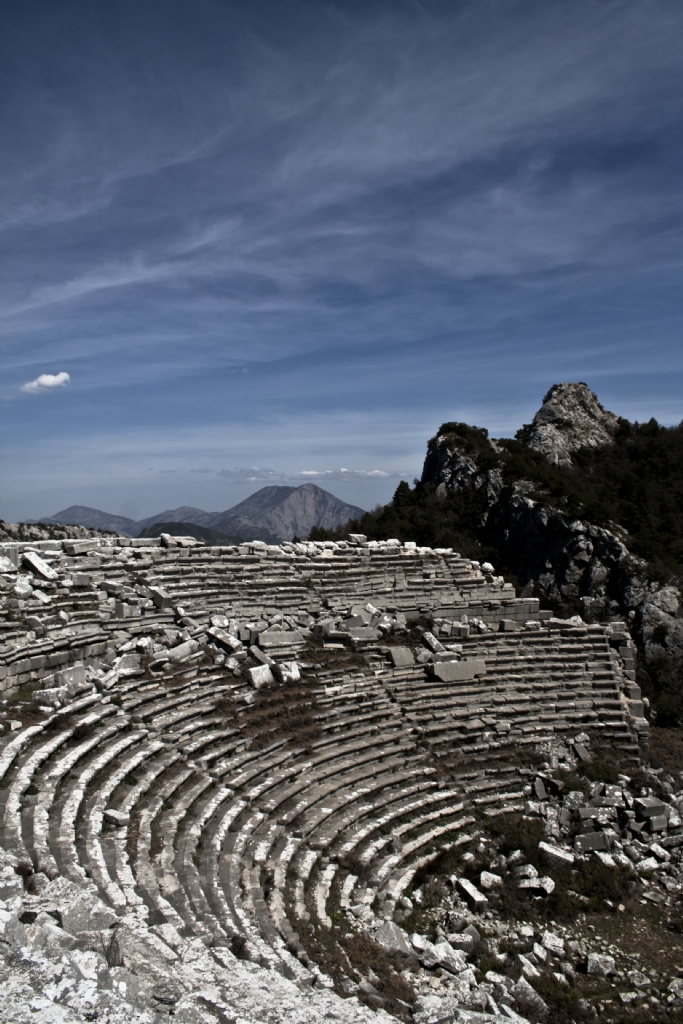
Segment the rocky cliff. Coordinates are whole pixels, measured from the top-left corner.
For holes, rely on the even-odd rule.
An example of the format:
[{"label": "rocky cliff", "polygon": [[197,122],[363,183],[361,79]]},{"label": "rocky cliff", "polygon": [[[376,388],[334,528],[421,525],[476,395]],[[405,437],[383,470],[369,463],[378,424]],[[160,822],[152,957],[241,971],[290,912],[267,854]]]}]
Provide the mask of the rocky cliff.
[{"label": "rocky cliff", "polygon": [[[633,553],[630,533],[615,521],[603,526],[575,513],[576,498],[571,494],[572,476],[559,474],[545,483],[524,478],[525,469],[536,470],[531,453],[540,453],[552,466],[565,467],[588,450],[613,445],[621,420],[603,408],[585,384],[562,383],[550,389],[532,423],[518,432],[516,441],[488,439],[487,431],[456,423],[446,423],[428,445],[421,482],[443,499],[458,495],[476,495],[480,502],[479,537],[500,567],[517,576],[524,594],[537,596],[555,606],[580,612],[586,619],[625,617],[642,652],[642,667],[669,696],[663,701],[675,719],[683,716],[683,695],[680,666],[683,661],[683,627],[679,573],[656,579],[647,560]],[[633,488],[638,485],[625,476],[624,487]]]},{"label": "rocky cliff", "polygon": [[517,438],[534,450],[541,452],[553,463],[559,465],[572,465],[572,454],[582,448],[596,448],[611,443],[619,425],[619,418],[602,407],[596,396],[585,383],[565,383],[552,386],[543,400],[543,404],[530,425],[525,425],[517,434]]}]

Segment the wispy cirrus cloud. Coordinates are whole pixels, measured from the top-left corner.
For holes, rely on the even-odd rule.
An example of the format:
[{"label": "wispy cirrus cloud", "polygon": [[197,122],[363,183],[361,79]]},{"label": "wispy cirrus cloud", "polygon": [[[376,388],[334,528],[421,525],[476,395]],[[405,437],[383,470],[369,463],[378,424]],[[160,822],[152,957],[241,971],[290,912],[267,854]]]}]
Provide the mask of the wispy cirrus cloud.
[{"label": "wispy cirrus cloud", "polygon": [[[39,20],[20,4],[4,17],[0,51],[3,87],[3,160],[0,169],[0,310],[5,388],[11,398],[38,382],[44,367],[67,366],[77,382],[55,418],[53,401],[4,401],[8,432],[23,449],[12,484],[18,496],[37,493],[52,472],[44,452],[59,460],[57,508],[75,502],[101,504],[132,483],[140,458],[151,481],[144,506],[226,503],[268,483],[327,482],[352,500],[386,499],[400,467],[421,465],[425,441],[446,418],[476,422],[498,436],[528,422],[548,387],[559,380],[589,380],[608,407],[677,422],[683,413],[680,367],[680,55],[683,9],[677,1],[540,4],[530,0],[445,3],[441,0],[275,5],[269,0],[232,4],[123,4],[112,17],[102,5],[75,0],[66,5],[45,4]],[[177,475],[148,472],[157,458]]]}]

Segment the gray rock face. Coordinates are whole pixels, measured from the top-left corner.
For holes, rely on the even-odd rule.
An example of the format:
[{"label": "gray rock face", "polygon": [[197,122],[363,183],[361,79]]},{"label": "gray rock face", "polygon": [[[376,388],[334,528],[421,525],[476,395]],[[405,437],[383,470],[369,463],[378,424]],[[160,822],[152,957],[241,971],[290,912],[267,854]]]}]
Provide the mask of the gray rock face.
[{"label": "gray rock face", "polygon": [[534,450],[544,453],[552,463],[560,465],[571,465],[573,452],[583,447],[601,447],[610,443],[618,425],[618,417],[604,409],[593,392],[583,383],[564,383],[552,386],[544,398],[542,407],[536,414],[531,425],[523,427],[516,436]]}]

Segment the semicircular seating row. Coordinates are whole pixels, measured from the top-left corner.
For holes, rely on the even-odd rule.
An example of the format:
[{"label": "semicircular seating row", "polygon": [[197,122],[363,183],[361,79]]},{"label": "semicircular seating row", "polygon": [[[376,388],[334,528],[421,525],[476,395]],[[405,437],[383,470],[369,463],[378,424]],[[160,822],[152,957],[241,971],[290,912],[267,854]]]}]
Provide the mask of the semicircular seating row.
[{"label": "semicircular seating row", "polygon": [[2,845],[49,874],[62,873],[81,885],[95,883],[101,897],[120,914],[139,913],[153,923],[168,921],[216,946],[229,945],[236,934],[244,937],[251,958],[302,982],[319,973],[296,938],[297,922],[310,916],[329,928],[332,891],[336,906],[374,905],[387,918],[419,865],[443,845],[467,836],[476,825],[470,810],[476,804],[494,813],[501,805],[520,806],[524,798],[525,770],[499,765],[458,776],[457,755],[490,757],[510,743],[533,743],[592,725],[620,740],[628,738],[603,628],[542,630],[529,635],[492,634],[464,641],[470,653],[486,656],[489,673],[484,679],[449,687],[426,680],[424,669],[360,668],[306,673],[321,737],[303,748],[283,737],[272,743],[254,731],[242,681],[207,665],[152,680],[141,671],[120,679],[106,694],[95,692],[6,740],[0,751]]}]

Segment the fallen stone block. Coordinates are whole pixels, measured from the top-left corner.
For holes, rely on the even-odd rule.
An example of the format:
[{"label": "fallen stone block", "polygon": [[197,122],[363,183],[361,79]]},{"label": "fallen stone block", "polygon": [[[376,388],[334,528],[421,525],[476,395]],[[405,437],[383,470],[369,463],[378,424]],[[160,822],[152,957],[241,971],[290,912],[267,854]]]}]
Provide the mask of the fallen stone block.
[{"label": "fallen stone block", "polygon": [[459,889],[464,899],[472,911],[477,911],[485,909],[488,905],[488,898],[475,887],[469,880],[460,878],[457,883]]},{"label": "fallen stone block", "polygon": [[303,644],[304,640],[302,634],[297,631],[280,631],[268,630],[259,633],[258,640],[259,646],[264,648],[288,646],[298,644]]},{"label": "fallen stone block", "polygon": [[129,814],[113,808],[108,808],[103,813],[104,821],[114,826],[119,827],[127,826],[129,824],[130,818]]},{"label": "fallen stone block", "polygon": [[199,650],[200,644],[195,640],[191,639],[169,650],[168,655],[169,660],[174,663],[178,663],[188,659]]},{"label": "fallen stone block", "polygon": [[446,651],[444,645],[430,632],[425,632],[422,637],[424,644],[434,653]]},{"label": "fallen stone block", "polygon": [[172,597],[167,591],[159,587],[150,587],[149,589],[151,598],[156,608],[163,610],[170,610],[173,606]]},{"label": "fallen stone block", "polygon": [[579,835],[575,838],[574,847],[577,852],[582,853],[597,850],[602,850],[607,851],[609,848],[609,840],[607,834],[603,832],[592,832]]},{"label": "fallen stone block", "polygon": [[247,673],[252,684],[256,688],[266,685],[275,683],[275,679],[269,665],[260,665],[249,669],[248,668]]},{"label": "fallen stone block", "polygon": [[405,957],[412,956],[412,951],[407,936],[398,925],[391,921],[385,921],[375,933],[373,937],[375,942],[382,946],[391,955]]},{"label": "fallen stone block", "polygon": [[610,974],[616,973],[615,962],[614,958],[610,956],[594,953],[590,953],[587,957],[586,967],[588,975],[595,975],[605,977]]},{"label": "fallen stone block", "polygon": [[352,639],[362,641],[369,641],[378,639],[381,635],[379,630],[369,626],[365,626],[361,627],[353,627],[348,631]]},{"label": "fallen stone block", "polygon": [[261,664],[273,666],[275,663],[266,653],[262,651],[255,645],[251,645],[248,652],[250,656]]},{"label": "fallen stone block", "polygon": [[543,1015],[547,1014],[549,1010],[548,1006],[523,975],[510,991],[515,1000],[523,1007],[528,1007],[538,1014]]},{"label": "fallen stone block", "polygon": [[59,577],[59,573],[47,564],[36,552],[26,550],[23,554],[23,563],[33,571],[39,575],[44,579],[50,581],[56,581]]},{"label": "fallen stone block", "polygon": [[41,690],[37,690],[32,693],[32,704],[39,706],[55,706],[63,703],[69,698],[69,691],[65,686]]},{"label": "fallen stone block", "polygon": [[235,636],[218,627],[213,626],[207,630],[207,635],[214,639],[220,646],[230,653],[235,653],[244,649],[244,644]]},{"label": "fallen stone block", "polygon": [[528,979],[537,978],[541,977],[541,972],[536,967],[526,956],[521,953],[517,955],[517,961],[524,977]]},{"label": "fallen stone block", "polygon": [[556,867],[571,867],[575,861],[575,856],[570,852],[563,850],[544,841],[540,841],[538,846],[539,850],[550,864]]},{"label": "fallen stone block", "polygon": [[75,688],[86,684],[86,671],[84,665],[76,665],[63,669],[55,673],[55,681],[57,685]]},{"label": "fallen stone block", "polygon": [[389,651],[389,656],[394,666],[399,668],[404,667],[411,667],[416,662],[412,651],[406,647],[392,647]]},{"label": "fallen stone block", "polygon": [[481,888],[488,891],[501,886],[503,881],[501,876],[484,870],[480,875],[480,884]]},{"label": "fallen stone block", "polygon": [[555,883],[553,879],[548,876],[544,876],[536,878],[530,878],[522,879],[518,884],[518,888],[530,891],[537,895],[549,895],[555,890]]},{"label": "fallen stone block", "polygon": [[433,677],[439,681],[446,682],[467,681],[486,674],[486,665],[484,659],[471,659],[460,661],[438,662],[430,666]]},{"label": "fallen stone block", "polygon": [[301,675],[299,665],[296,661],[286,661],[276,665],[273,671],[280,682],[284,684],[297,682],[301,679]]},{"label": "fallen stone block", "polygon": [[565,953],[564,938],[550,931],[545,931],[542,937],[541,944],[547,951],[560,958],[564,958]]},{"label": "fallen stone block", "polygon": [[643,821],[653,817],[664,815],[666,807],[663,801],[653,797],[641,797],[634,800],[634,808],[638,820]]}]

